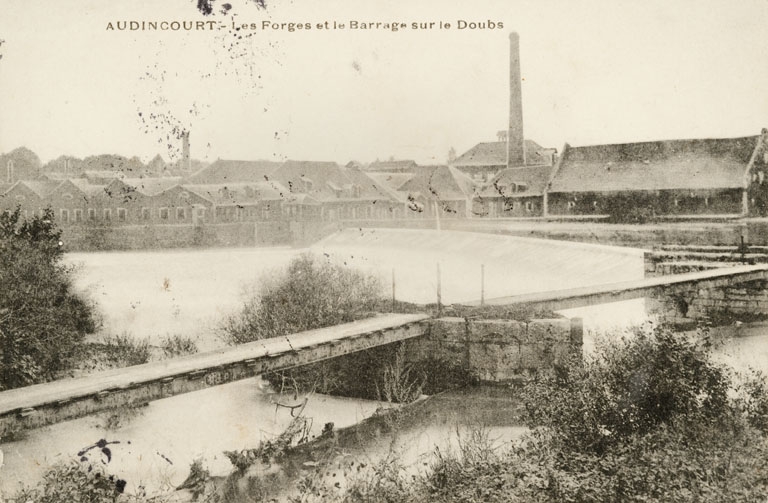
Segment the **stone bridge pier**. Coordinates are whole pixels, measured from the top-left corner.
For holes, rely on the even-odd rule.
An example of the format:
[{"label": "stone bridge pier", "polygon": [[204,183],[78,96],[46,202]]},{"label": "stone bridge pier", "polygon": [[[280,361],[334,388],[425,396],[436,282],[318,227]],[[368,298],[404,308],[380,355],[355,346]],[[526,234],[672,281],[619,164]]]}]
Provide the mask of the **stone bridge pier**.
[{"label": "stone bridge pier", "polygon": [[[747,276],[727,275],[715,280],[705,280],[676,285],[653,294],[646,298],[646,309],[649,314],[658,316],[662,320],[676,325],[689,324],[704,320],[715,318],[725,313],[736,315],[768,315],[768,279],[764,270],[762,274],[757,272]],[[657,278],[683,274],[706,275],[707,271],[727,272],[738,268],[731,255],[699,252],[692,255],[704,255],[708,261],[701,260],[691,261],[685,260],[671,252],[646,252],[644,259],[646,278]],[[671,258],[676,260],[664,262],[666,254],[674,254]],[[718,257],[725,261],[714,261]]]},{"label": "stone bridge pier", "polygon": [[508,319],[490,319],[448,317],[430,320],[428,332],[421,338],[409,340],[409,360],[416,361],[432,358],[444,360],[453,366],[467,370],[478,381],[499,383],[524,381],[541,372],[547,373],[564,364],[571,355],[581,355],[583,340],[583,324],[580,318],[535,319],[527,321],[520,321]]},{"label": "stone bridge pier", "polygon": [[646,299],[646,309],[649,314],[658,316],[660,320],[677,325],[689,324],[718,317],[724,315],[768,315],[768,280],[762,279],[715,286],[692,286],[686,289],[677,289],[672,292],[661,292]]}]

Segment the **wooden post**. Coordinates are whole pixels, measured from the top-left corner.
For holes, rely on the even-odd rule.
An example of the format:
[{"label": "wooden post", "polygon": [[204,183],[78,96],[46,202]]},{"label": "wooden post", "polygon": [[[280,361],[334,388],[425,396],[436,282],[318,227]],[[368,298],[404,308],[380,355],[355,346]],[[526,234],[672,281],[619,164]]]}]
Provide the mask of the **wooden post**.
[{"label": "wooden post", "polygon": [[740,237],[740,245],[741,261],[743,264],[746,263],[746,258],[745,256],[747,251],[746,248],[744,235],[742,234]]},{"label": "wooden post", "polygon": [[485,295],[484,293],[485,289],[484,274],[485,267],[484,264],[481,264],[481,288],[480,305],[483,306],[484,304],[484,299]]},{"label": "wooden post", "polygon": [[441,275],[440,264],[438,261],[437,266],[437,301],[438,315],[440,315],[441,311],[442,304],[441,303]]},{"label": "wooden post", "polygon": [[396,287],[395,274],[395,270],[393,267],[392,272],[392,312],[395,312],[396,296]]}]

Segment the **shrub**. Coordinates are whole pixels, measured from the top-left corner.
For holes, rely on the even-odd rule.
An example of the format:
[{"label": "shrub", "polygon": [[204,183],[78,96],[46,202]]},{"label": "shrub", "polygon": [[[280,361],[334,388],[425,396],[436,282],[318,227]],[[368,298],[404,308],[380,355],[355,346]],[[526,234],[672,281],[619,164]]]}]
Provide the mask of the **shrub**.
[{"label": "shrub", "polygon": [[[237,344],[350,322],[371,316],[381,301],[381,286],[377,278],[352,269],[325,261],[308,254],[303,254],[292,261],[285,271],[266,275],[260,279],[257,290],[248,298],[240,312],[226,319],[222,327],[225,340],[231,344]],[[361,382],[353,374],[359,370],[362,377],[370,365],[360,363],[376,358],[382,351],[370,350],[289,371],[271,374],[264,376],[276,387],[282,390],[287,386],[302,390],[316,390],[326,393],[331,393],[348,384],[351,389],[350,396],[359,396],[355,382]],[[366,392],[368,397],[372,396],[375,381],[360,378],[369,386]]]},{"label": "shrub", "polygon": [[[768,444],[761,430],[766,423],[768,397],[763,376],[752,375],[736,389],[731,371],[712,360],[705,341],[701,344],[662,328],[651,331],[636,331],[633,337],[622,338],[601,348],[596,357],[581,364],[574,362],[556,374],[531,385],[523,392],[529,426],[536,428],[530,441],[508,457],[501,470],[515,479],[513,492],[517,497],[550,501],[754,501],[765,497],[768,482],[762,475],[768,466]],[[539,484],[519,484],[523,478],[514,466],[525,466],[528,473],[539,473]]]},{"label": "shrub", "polygon": [[231,344],[237,344],[350,322],[370,316],[378,304],[382,290],[377,278],[346,267],[319,260],[309,254],[303,254],[292,261],[285,272],[262,276],[256,292],[247,299],[241,311],[225,320],[223,327],[224,338]]},{"label": "shrub", "polygon": [[0,214],[0,317],[0,389],[14,388],[53,379],[63,370],[72,366],[72,359],[87,333],[93,332],[96,328],[93,307],[72,290],[72,268],[62,264],[63,252],[60,243],[61,232],[53,223],[53,212],[48,208],[41,215],[21,221],[19,208],[12,212]]},{"label": "shrub", "polygon": [[148,339],[137,339],[128,333],[124,333],[119,335],[104,336],[103,340],[104,352],[104,357],[111,366],[116,368],[143,364],[150,360],[151,352]]},{"label": "shrub", "polygon": [[406,362],[405,345],[401,345],[395,353],[394,359],[391,363],[384,365],[382,379],[380,389],[377,385],[377,393],[379,400],[385,400],[391,403],[409,403],[420,397],[424,386],[425,378],[420,379],[414,376],[413,365]]},{"label": "shrub", "polygon": [[166,336],[161,342],[161,347],[164,352],[165,357],[169,358],[188,355],[197,353],[198,349],[196,343],[191,338],[179,335]]},{"label": "shrub", "polygon": [[668,424],[678,418],[699,422],[716,422],[726,419],[729,413],[728,390],[731,384],[729,371],[712,361],[708,351],[689,339],[675,334],[666,328],[658,328],[651,332],[639,329],[630,337],[624,337],[602,348],[595,357],[584,362],[573,361],[555,375],[543,377],[526,387],[523,393],[529,427],[548,427],[558,439],[575,450],[601,452],[611,445],[623,441],[632,435],[649,433],[662,424]]},{"label": "shrub", "polygon": [[101,465],[72,461],[57,464],[46,472],[41,486],[35,489],[24,489],[14,496],[14,501],[29,503],[52,503],[69,502],[98,503],[112,503],[118,500],[125,487],[126,482],[108,473]]}]

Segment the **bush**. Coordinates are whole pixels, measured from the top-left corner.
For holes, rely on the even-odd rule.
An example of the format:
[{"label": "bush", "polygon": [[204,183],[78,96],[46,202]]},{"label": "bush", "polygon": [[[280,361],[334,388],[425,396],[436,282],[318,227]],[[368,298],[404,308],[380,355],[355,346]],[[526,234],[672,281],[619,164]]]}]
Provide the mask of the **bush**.
[{"label": "bush", "polygon": [[194,354],[198,352],[197,346],[193,339],[180,335],[166,336],[161,342],[161,347],[166,358],[169,358]]},{"label": "bush", "polygon": [[96,503],[114,503],[123,492],[125,485],[125,481],[107,473],[105,469],[98,464],[86,463],[73,461],[57,464],[46,472],[41,487],[34,489],[24,489],[14,496],[15,501],[27,503],[50,503],[71,502]]},{"label": "bush", "polygon": [[51,380],[61,371],[72,366],[72,359],[87,333],[95,332],[96,326],[92,306],[74,292],[72,284],[72,268],[62,265],[63,251],[60,244],[61,231],[53,225],[53,212],[48,208],[41,215],[22,221],[18,207],[14,212],[0,214],[0,317],[0,389],[8,389]]},{"label": "bush", "polygon": [[661,327],[649,332],[639,330],[633,335],[605,345],[594,358],[580,364],[573,362],[557,374],[530,385],[524,392],[528,423],[536,432],[531,441],[513,457],[515,463],[530,464],[530,460],[537,460],[537,471],[543,475],[540,485],[515,494],[555,501],[752,501],[763,498],[768,488],[768,481],[761,475],[768,466],[768,444],[760,429],[764,427],[768,400],[765,383],[761,376],[753,376],[737,387],[730,370],[712,361],[706,340],[699,343]]},{"label": "bush", "polygon": [[417,399],[421,396],[426,378],[419,378],[414,376],[413,365],[406,362],[405,345],[400,345],[394,356],[394,361],[383,366],[381,386],[377,386],[377,393],[379,400],[384,400],[390,403],[409,403]]},{"label": "bush", "polygon": [[[341,324],[372,316],[381,301],[381,285],[376,277],[304,254],[292,260],[285,271],[266,275],[260,279],[257,290],[248,298],[240,312],[226,319],[222,327],[225,340],[231,344],[238,344]],[[389,361],[389,352],[375,349],[358,353],[288,371],[271,374],[264,376],[278,389],[291,388],[332,393],[345,387],[350,396],[373,396],[376,381],[364,377],[366,373],[375,373],[381,365],[370,365],[382,355]],[[366,389],[359,391],[361,381]]]},{"label": "bush", "polygon": [[708,351],[691,340],[677,335],[665,328],[658,328],[652,332],[639,329],[630,337],[624,337],[603,347],[595,357],[582,363],[575,361],[552,376],[544,377],[528,386],[523,393],[528,423],[532,427],[543,426],[549,428],[558,439],[575,450],[600,453],[608,447],[633,435],[649,433],[661,424],[668,424],[681,417],[689,421],[712,423],[726,419],[730,411],[727,394],[731,384],[730,375],[726,369],[712,361]]},{"label": "bush", "polygon": [[[393,495],[397,501],[451,502],[458,501],[505,502],[509,501],[580,502],[626,501],[630,502],[705,501],[741,502],[764,501],[768,490],[768,439],[764,433],[768,419],[768,386],[762,374],[753,373],[736,382],[730,370],[714,362],[705,339],[700,343],[660,328],[650,331],[641,331],[600,346],[595,357],[583,361],[574,359],[551,376],[542,376],[521,390],[531,433],[506,451],[495,449],[481,429],[462,439],[458,453],[437,451],[428,473],[409,481],[404,487],[399,469],[383,478],[391,483],[381,489],[386,499]],[[366,476],[353,475],[346,483],[346,494],[335,494],[312,480],[302,482],[299,501],[368,499]]]},{"label": "bush", "polygon": [[319,260],[309,254],[303,254],[292,261],[285,272],[265,276],[261,278],[256,292],[247,300],[239,313],[226,319],[223,328],[224,338],[231,344],[237,344],[341,324],[368,317],[374,312],[382,294],[382,288],[377,278],[346,267]]},{"label": "bush", "polygon": [[148,339],[136,339],[128,333],[124,333],[116,336],[105,336],[103,339],[103,357],[110,367],[117,368],[144,364],[150,360],[151,352]]}]

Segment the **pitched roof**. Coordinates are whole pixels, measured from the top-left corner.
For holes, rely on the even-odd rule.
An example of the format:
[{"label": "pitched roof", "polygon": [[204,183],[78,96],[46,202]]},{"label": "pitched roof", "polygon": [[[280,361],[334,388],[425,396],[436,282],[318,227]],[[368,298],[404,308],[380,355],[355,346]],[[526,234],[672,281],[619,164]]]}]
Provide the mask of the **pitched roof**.
[{"label": "pitched roof", "polygon": [[451,165],[459,167],[464,166],[506,166],[507,158],[507,142],[482,142],[477,144],[451,162]]},{"label": "pitched roof", "polygon": [[58,186],[56,190],[58,190],[64,187],[69,184],[73,185],[80,191],[84,194],[89,195],[94,195],[103,192],[106,185],[102,184],[93,184],[89,183],[87,179],[79,178],[68,178]]},{"label": "pitched roof", "polygon": [[205,184],[185,184],[181,187],[208,200],[217,205],[242,205],[257,204],[263,201],[280,201],[291,197],[289,191],[279,183],[262,181],[251,183]]},{"label": "pitched roof", "polygon": [[87,194],[94,194],[103,191],[106,185],[102,184],[95,184],[89,183],[87,179],[81,178],[71,178],[67,180],[77,187],[83,192]]},{"label": "pitched roof", "polygon": [[125,178],[125,174],[121,171],[99,170],[85,170],[84,175],[89,179],[93,178],[98,179],[120,179]]},{"label": "pitched roof", "polygon": [[[507,141],[497,142],[483,142],[479,143],[460,156],[450,163],[452,166],[461,167],[488,166],[502,166],[506,167],[507,161]],[[526,157],[526,166],[533,165],[550,164],[552,155],[557,150],[544,148],[539,145],[534,141],[525,139]]]},{"label": "pitched roof", "polygon": [[133,188],[138,192],[147,196],[151,196],[159,194],[180,184],[181,181],[181,177],[168,177],[150,178],[126,178],[121,180],[124,184]]},{"label": "pitched roof", "polygon": [[334,162],[308,161],[300,161],[288,160],[280,165],[271,175],[268,179],[277,181],[289,189],[290,193],[307,193],[318,201],[338,199],[338,195],[332,187],[338,187],[342,189],[351,188],[351,183],[340,166]]},{"label": "pitched roof", "polygon": [[375,201],[379,200],[384,201],[399,200],[399,198],[390,187],[382,183],[373,177],[371,173],[366,173],[358,169],[352,168],[346,168],[344,173],[351,183],[360,188],[359,196],[354,199],[370,200]]},{"label": "pitched roof", "polygon": [[188,177],[187,181],[194,184],[223,183],[250,182],[260,182],[268,180],[269,176],[280,166],[280,163],[266,160],[249,161],[237,160],[226,160],[220,159],[207,166],[195,172]]},{"label": "pitched roof", "polygon": [[411,179],[401,186],[400,190],[414,195],[418,193],[431,199],[444,200],[461,200],[469,198],[474,191],[474,183],[469,177],[453,167],[441,165],[439,166],[428,166],[420,167],[416,174]]},{"label": "pitched roof", "polygon": [[413,170],[417,165],[414,160],[389,160],[387,161],[375,161],[366,167],[366,171],[393,172],[408,172]]},{"label": "pitched roof", "polygon": [[552,166],[536,166],[534,167],[527,167],[509,168],[505,169],[500,172],[482,188],[478,191],[478,195],[483,198],[496,197],[508,197],[506,198],[518,197],[541,196],[543,194],[553,168]]},{"label": "pitched roof", "polygon": [[409,173],[373,172],[367,174],[380,185],[386,186],[397,191],[409,180],[414,177],[414,173]]},{"label": "pitched roof", "polygon": [[82,166],[85,171],[115,171],[127,174],[132,174],[137,175],[144,171],[146,167],[137,157],[128,158],[120,155],[110,154],[102,154],[85,157],[82,161]]},{"label": "pitched roof", "polygon": [[548,192],[602,192],[635,190],[708,189],[743,188],[745,170],[757,145],[758,135],[738,138],[677,140],[578,147],[565,147]]},{"label": "pitched roof", "polygon": [[63,182],[59,181],[32,181],[27,180],[18,182],[24,185],[41,198],[45,197],[49,194],[57,187]]}]

